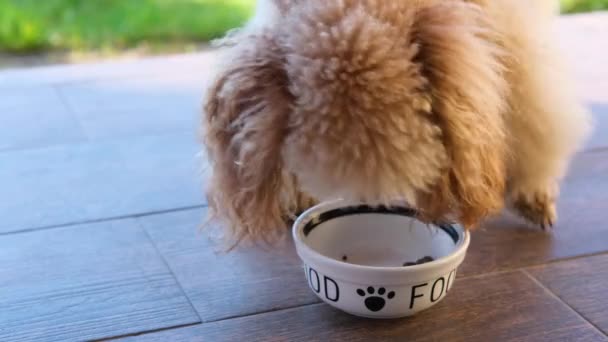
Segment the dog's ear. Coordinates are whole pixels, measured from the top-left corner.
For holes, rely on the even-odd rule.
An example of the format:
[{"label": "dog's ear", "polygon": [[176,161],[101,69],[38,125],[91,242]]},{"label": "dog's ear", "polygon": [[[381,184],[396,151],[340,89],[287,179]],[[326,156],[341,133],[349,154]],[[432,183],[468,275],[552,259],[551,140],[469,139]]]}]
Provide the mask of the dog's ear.
[{"label": "dog's ear", "polygon": [[213,216],[228,227],[235,244],[245,238],[270,240],[285,231],[284,214],[288,210],[290,194],[284,194],[292,190],[292,178],[283,173],[281,150],[292,100],[287,83],[287,78],[284,68],[284,53],[273,35],[267,33],[243,37],[231,50],[228,61],[211,86],[204,105],[204,137],[212,167],[212,174],[208,192],[209,205]]},{"label": "dog's ear", "polygon": [[433,111],[443,132],[444,143],[450,159],[449,167],[436,189],[422,200],[431,213],[456,212],[459,220],[468,227],[473,227],[486,216],[495,213],[503,208],[506,171],[506,141],[502,114],[505,110],[508,85],[504,76],[503,59],[507,57],[500,47],[500,38],[480,8],[474,4],[457,1],[438,1],[430,5],[421,7],[416,17],[415,36],[420,48],[417,59],[423,69],[423,73],[429,82]]}]

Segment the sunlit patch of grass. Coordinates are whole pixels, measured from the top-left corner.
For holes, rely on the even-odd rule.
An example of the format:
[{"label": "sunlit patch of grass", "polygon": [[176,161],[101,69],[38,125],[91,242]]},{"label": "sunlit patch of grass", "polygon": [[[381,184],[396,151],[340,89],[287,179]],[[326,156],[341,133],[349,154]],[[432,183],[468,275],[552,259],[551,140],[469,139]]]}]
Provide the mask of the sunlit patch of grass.
[{"label": "sunlit patch of grass", "polygon": [[561,4],[562,12],[567,13],[574,13],[583,12],[604,10],[608,10],[608,0],[560,0]]},{"label": "sunlit patch of grass", "polygon": [[88,50],[101,49],[119,49],[145,44],[153,45],[166,43],[193,42],[207,41],[222,35],[228,30],[243,24],[251,16],[255,0],[17,0],[0,0],[0,50],[12,52],[27,52],[46,49]]}]

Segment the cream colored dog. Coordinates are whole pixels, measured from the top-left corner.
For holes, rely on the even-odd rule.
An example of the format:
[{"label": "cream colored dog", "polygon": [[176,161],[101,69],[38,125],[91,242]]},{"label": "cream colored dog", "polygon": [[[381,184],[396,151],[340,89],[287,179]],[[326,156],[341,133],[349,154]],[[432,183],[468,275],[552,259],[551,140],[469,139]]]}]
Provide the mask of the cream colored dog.
[{"label": "cream colored dog", "polygon": [[508,205],[523,217],[536,224],[550,227],[556,220],[555,203],[559,184],[572,157],[589,131],[589,117],[574,95],[556,49],[551,45],[551,22],[556,12],[555,1],[503,0],[260,0],[256,16],[244,30],[230,36],[224,66],[219,70],[205,102],[204,120],[205,142],[214,169],[208,199],[215,217],[225,224],[235,239],[271,240],[284,233],[285,220],[318,201],[339,197],[381,204],[403,200],[419,209],[422,217],[427,220],[454,219],[471,228]]}]

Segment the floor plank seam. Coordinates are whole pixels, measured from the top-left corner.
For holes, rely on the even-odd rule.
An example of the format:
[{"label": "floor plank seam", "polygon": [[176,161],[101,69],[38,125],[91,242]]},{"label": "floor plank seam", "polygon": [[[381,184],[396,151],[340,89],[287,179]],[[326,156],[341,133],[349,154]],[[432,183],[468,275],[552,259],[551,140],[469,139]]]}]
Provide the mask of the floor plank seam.
[{"label": "floor plank seam", "polygon": [[467,275],[459,277],[456,278],[460,280],[475,279],[487,277],[501,275],[503,274],[516,272],[526,267],[521,267],[523,268],[507,269],[499,270],[482,273],[477,274]]},{"label": "floor plank seam", "polygon": [[608,337],[608,333],[605,332],[599,327],[594,323],[588,319],[580,312],[570,305],[564,300],[546,286],[538,279],[531,274],[527,270],[523,269],[519,271],[524,273],[527,277],[543,290],[550,296],[568,308],[574,313],[586,322],[595,329],[601,334]]},{"label": "floor plank seam", "polygon": [[81,225],[114,221],[128,219],[133,219],[151,216],[173,213],[198,209],[204,209],[208,207],[207,203],[200,205],[195,205],[175,208],[169,209],[123,215],[106,217],[96,219],[77,221],[53,225],[35,227],[6,232],[0,232],[0,237],[4,236],[20,234],[52,229],[71,227]]},{"label": "floor plank seam", "polygon": [[216,323],[229,320],[240,319],[249,317],[277,312],[287,311],[296,309],[308,307],[316,305],[325,305],[325,303],[321,301],[316,301],[309,303],[296,305],[279,308],[264,310],[253,313],[239,314],[231,316],[224,317],[222,318],[209,320],[205,321],[203,320],[202,324]]},{"label": "floor plank seam", "polygon": [[123,335],[116,336],[95,341],[113,341],[129,337],[142,336],[160,332],[180,329],[189,327],[209,324],[214,323],[219,323],[225,321],[242,319],[259,315],[270,314],[270,313],[286,311],[302,308],[318,305],[327,305],[320,301],[318,302],[310,303],[275,309],[266,310],[248,314],[237,315],[225,317],[218,319],[205,321],[201,319],[201,322],[197,323],[188,324],[171,327],[163,328],[135,333]]},{"label": "floor plank seam", "polygon": [[144,233],[146,237],[169,272],[174,280],[183,296],[188,302],[192,310],[198,319],[199,320],[198,324],[203,322],[202,318],[184,289],[181,283],[177,277],[164,256],[159,249],[157,245],[143,225],[139,220],[136,220],[138,226]]},{"label": "floor plank seam", "polygon": [[[100,82],[111,82],[136,79],[147,79],[155,76],[159,77],[163,74],[156,74],[142,71],[131,74],[106,76],[89,76],[78,79],[68,79],[46,80],[39,82],[31,81],[18,85],[19,88],[29,88],[52,87],[64,87],[86,85],[94,84]],[[0,90],[9,89],[13,89],[15,88],[4,84],[0,85]],[[0,70],[0,78],[3,76]]]},{"label": "floor plank seam", "polygon": [[107,337],[100,339],[90,340],[96,342],[114,341],[126,338],[139,336],[144,335],[166,331],[183,328],[186,328],[203,324],[200,322],[196,323],[191,323],[162,328],[150,330],[147,330],[139,332],[109,337]]},{"label": "floor plank seam", "polygon": [[[44,79],[41,81],[31,81],[31,74],[34,68],[21,68],[17,71],[13,68],[0,70],[0,90],[9,89],[14,89],[14,86],[8,86],[9,81],[1,79],[6,76],[10,82],[10,77],[16,78],[15,74],[20,73],[20,76],[30,77],[28,81],[18,84],[19,88],[67,86],[77,86],[90,84],[94,84],[100,82],[111,82],[136,79],[142,79],[159,78],[163,76],[163,72],[151,71],[159,66],[156,64],[167,58],[167,56],[153,56],[146,58],[153,65],[149,65],[147,69],[131,73],[110,75],[90,75],[85,77],[68,79],[62,77],[52,76],[53,79]],[[65,73],[68,69],[78,68],[79,64],[55,64],[35,67],[36,70],[59,68],[63,68]],[[215,53],[211,51],[207,51],[200,54],[197,59],[211,59],[205,60],[205,64],[210,63],[213,56],[208,56]],[[185,72],[178,72],[171,74],[190,78],[191,76]],[[194,66],[200,66],[200,61],[194,63],[190,62]],[[119,67],[124,66],[122,62],[117,61]],[[173,60],[173,64],[182,64],[177,61]],[[178,57],[185,55],[177,55]],[[9,74],[8,78],[6,74]]]},{"label": "floor plank seam", "polygon": [[521,267],[518,269],[522,269],[535,268],[558,263],[572,261],[580,259],[589,258],[608,254],[608,250],[603,250],[605,251],[594,252],[585,254],[575,255],[567,257],[550,260],[544,263],[540,264],[529,265],[527,266]]},{"label": "floor plank seam", "polygon": [[525,265],[513,268],[507,268],[499,270],[491,271],[483,273],[469,275],[465,275],[457,278],[462,280],[465,279],[472,279],[484,277],[489,276],[500,275],[505,273],[514,272],[535,268],[541,267],[547,265],[571,261],[581,259],[594,257],[604,255],[608,255],[608,250],[596,252],[586,254],[582,254],[578,255],[550,260],[543,263]]},{"label": "floor plank seam", "polygon": [[57,96],[60,102],[66,110],[70,117],[75,121],[82,132],[85,138],[85,142],[91,142],[92,140],[90,136],[82,122],[73,107],[69,102],[65,96],[61,88],[55,85],[50,85],[51,88]]}]

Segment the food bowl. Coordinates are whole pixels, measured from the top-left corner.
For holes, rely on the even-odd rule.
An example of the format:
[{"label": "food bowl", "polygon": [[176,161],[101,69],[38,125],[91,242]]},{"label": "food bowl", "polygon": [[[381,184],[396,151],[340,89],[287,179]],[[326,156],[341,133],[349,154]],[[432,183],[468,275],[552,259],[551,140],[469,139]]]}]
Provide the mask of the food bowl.
[{"label": "food bowl", "polygon": [[429,225],[416,219],[416,211],[406,207],[375,207],[340,200],[320,204],[303,213],[294,224],[293,234],[297,253],[302,260],[308,285],[317,296],[327,303],[350,314],[372,318],[396,318],[413,315],[438,303],[446,296],[454,283],[457,269],[464,259],[470,240],[469,233],[458,225]]}]

